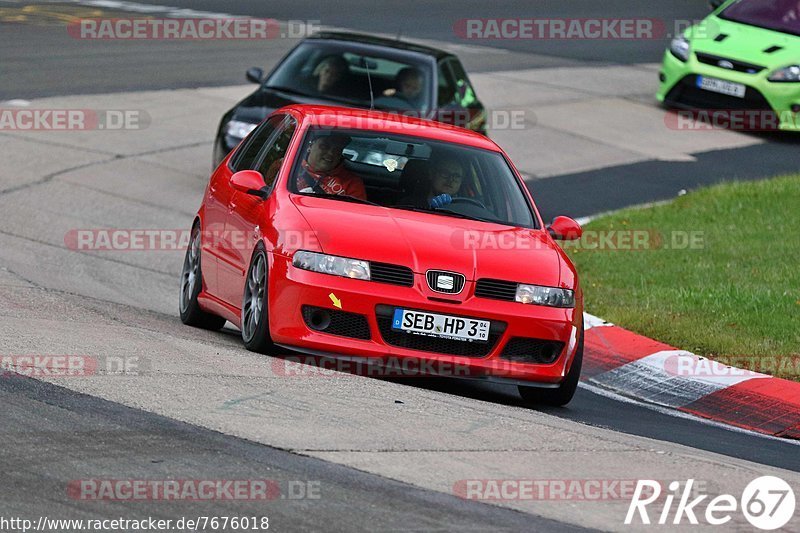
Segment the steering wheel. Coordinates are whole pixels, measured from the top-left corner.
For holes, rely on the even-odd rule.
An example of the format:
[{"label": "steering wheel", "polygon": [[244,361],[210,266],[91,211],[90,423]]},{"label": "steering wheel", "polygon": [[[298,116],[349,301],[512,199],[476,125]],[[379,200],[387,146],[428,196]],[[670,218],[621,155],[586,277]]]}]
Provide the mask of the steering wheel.
[{"label": "steering wheel", "polygon": [[487,209],[485,205],[481,202],[475,199],[464,197],[453,197],[451,203],[452,204],[460,203],[465,204],[470,204],[475,205],[485,210]]}]

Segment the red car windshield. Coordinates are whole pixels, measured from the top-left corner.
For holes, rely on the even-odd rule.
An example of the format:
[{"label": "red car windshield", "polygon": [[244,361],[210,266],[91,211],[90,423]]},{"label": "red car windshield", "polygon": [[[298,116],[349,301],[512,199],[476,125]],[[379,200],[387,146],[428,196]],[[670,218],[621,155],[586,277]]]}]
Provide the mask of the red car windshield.
[{"label": "red car windshield", "polygon": [[800,35],[800,0],[739,0],[722,11],[720,17],[727,20],[764,28],[784,33]]},{"label": "red car windshield", "polygon": [[521,185],[501,153],[416,137],[359,130],[312,129],[305,135],[303,156],[296,161],[289,184],[290,190],[295,193],[324,195],[333,199],[352,201],[356,199],[390,208],[419,211],[521,227],[537,227],[537,222]]}]

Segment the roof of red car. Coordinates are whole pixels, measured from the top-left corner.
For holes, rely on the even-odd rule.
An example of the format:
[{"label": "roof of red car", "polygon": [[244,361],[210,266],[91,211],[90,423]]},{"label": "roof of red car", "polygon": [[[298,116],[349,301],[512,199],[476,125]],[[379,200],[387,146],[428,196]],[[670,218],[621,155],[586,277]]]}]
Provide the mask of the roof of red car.
[{"label": "roof of red car", "polygon": [[294,110],[303,116],[305,122],[326,127],[386,132],[419,137],[466,145],[493,151],[502,151],[495,143],[483,135],[466,129],[434,121],[379,111],[373,111],[333,106],[298,104],[283,108]]}]

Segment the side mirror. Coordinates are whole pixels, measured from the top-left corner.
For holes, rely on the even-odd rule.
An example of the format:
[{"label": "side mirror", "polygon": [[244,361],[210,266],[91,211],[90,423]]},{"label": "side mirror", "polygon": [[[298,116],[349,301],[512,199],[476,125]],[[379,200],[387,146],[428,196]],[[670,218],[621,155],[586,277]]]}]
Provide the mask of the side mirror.
[{"label": "side mirror", "polygon": [[246,79],[251,82],[261,84],[264,76],[264,70],[258,67],[250,67],[246,72]]},{"label": "side mirror", "polygon": [[230,181],[233,188],[238,191],[257,196],[263,199],[266,198],[267,193],[265,190],[265,185],[263,177],[260,172],[252,170],[243,170],[232,175]]},{"label": "side mirror", "polygon": [[559,240],[577,240],[581,238],[582,234],[582,228],[574,219],[563,216],[557,216],[547,228],[548,231],[552,238]]},{"label": "side mirror", "polygon": [[725,1],[726,0],[710,0],[709,2],[710,8],[711,6],[712,11],[715,10],[721,6]]}]

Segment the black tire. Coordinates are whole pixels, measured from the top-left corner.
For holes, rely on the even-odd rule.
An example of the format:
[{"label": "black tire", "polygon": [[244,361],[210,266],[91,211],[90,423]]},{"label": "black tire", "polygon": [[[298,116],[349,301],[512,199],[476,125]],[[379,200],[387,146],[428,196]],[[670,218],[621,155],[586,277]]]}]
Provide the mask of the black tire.
[{"label": "black tire", "polygon": [[202,287],[201,253],[200,255],[201,240],[200,227],[197,223],[193,228],[189,245],[187,249],[182,270],[179,303],[180,318],[183,323],[190,326],[211,330],[219,330],[224,326],[226,319],[204,311],[200,307],[197,299]]},{"label": "black tire", "polygon": [[548,389],[522,385],[518,386],[519,393],[525,403],[532,405],[563,406],[568,404],[573,398],[578,386],[581,371],[584,347],[584,333],[582,325],[581,329],[577,351],[573,362],[567,375],[558,388],[552,389]]},{"label": "black tire", "polygon": [[241,325],[242,338],[245,346],[248,350],[260,353],[270,353],[274,348],[269,329],[268,307],[267,286],[268,288],[269,270],[268,263],[263,245],[259,243],[254,253],[248,270],[243,293]]}]

